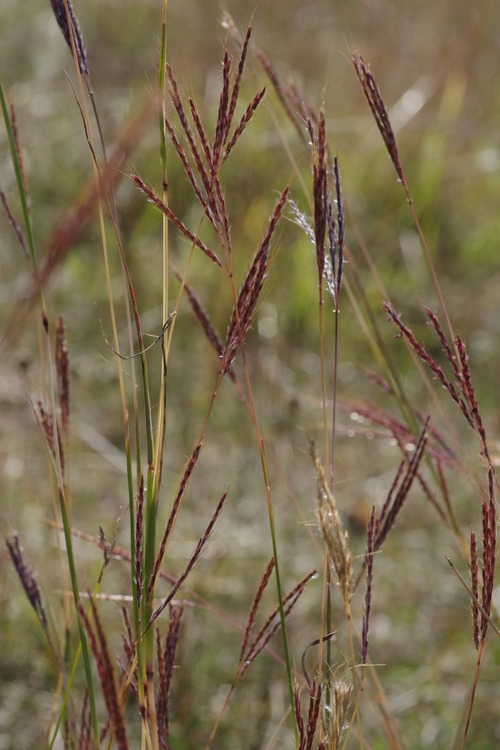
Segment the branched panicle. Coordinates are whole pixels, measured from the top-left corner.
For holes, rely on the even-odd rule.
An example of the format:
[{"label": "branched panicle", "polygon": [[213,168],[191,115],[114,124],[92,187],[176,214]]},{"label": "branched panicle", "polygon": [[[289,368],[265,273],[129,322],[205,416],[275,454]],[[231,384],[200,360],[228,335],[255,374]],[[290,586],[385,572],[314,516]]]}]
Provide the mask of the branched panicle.
[{"label": "branched panicle", "polygon": [[368,649],[368,638],[371,610],[372,592],[373,570],[374,545],[375,539],[375,508],[373,506],[367,528],[367,547],[364,562],[367,574],[366,579],[366,586],[364,607],[362,629],[362,664],[366,664]]},{"label": "branched panicle", "polygon": [[67,437],[69,430],[70,401],[69,394],[69,363],[67,343],[65,335],[65,325],[62,317],[58,317],[56,323],[56,336],[55,357],[59,396],[59,401],[61,412],[61,422],[64,433]]},{"label": "branched panicle", "polygon": [[268,583],[275,564],[274,558],[271,558],[262,577],[251,607],[240,652],[240,662],[244,662],[244,657],[250,636],[255,620],[260,602]]},{"label": "branched panicle", "polygon": [[268,259],[271,241],[286,202],[289,188],[285,188],[276,205],[263,238],[241,287],[228,329],[221,366],[221,372],[226,373],[245,338],[252,321],[255,310],[263,285],[268,263]]},{"label": "branched panicle", "polygon": [[397,477],[390,490],[388,498],[384,504],[381,514],[375,525],[375,534],[373,546],[373,550],[378,551],[395,523],[397,518],[408,495],[414,480],[417,475],[420,464],[424,455],[428,437],[428,431],[429,417],[427,417],[417,442],[410,460],[404,459],[398,470]]},{"label": "branched panicle", "polygon": [[471,585],[472,592],[474,597],[472,603],[473,638],[476,649],[478,649],[480,640],[479,615],[479,608],[477,602],[479,598],[478,569],[477,546],[475,533],[471,531],[470,548]]},{"label": "branched panicle", "polygon": [[57,22],[63,34],[65,41],[72,52],[72,38],[74,45],[80,73],[89,76],[89,68],[87,56],[79,23],[74,10],[71,0],[50,0],[53,12]]},{"label": "branched panicle", "polygon": [[48,633],[48,624],[43,602],[40,588],[37,582],[33,571],[25,562],[22,548],[20,544],[18,535],[15,533],[9,538],[5,538],[6,545],[18,576],[30,604],[37,616],[45,632]]},{"label": "branched panicle", "polygon": [[384,102],[372,73],[366,65],[362,57],[358,55],[353,55],[353,62],[357,76],[360,82],[366,99],[369,105],[386,148],[395,168],[399,178],[406,189],[406,182],[399,156],[394,132],[392,128],[387,110]]}]

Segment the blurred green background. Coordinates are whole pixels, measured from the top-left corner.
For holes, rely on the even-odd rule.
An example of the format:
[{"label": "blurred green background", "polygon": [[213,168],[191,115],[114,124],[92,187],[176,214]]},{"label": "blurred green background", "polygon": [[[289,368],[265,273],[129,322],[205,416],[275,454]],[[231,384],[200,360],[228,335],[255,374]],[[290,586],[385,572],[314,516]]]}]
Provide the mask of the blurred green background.
[{"label": "blurred green background", "polygon": [[[494,1],[393,2],[389,0],[245,3],[228,0],[224,6],[243,30],[252,17],[255,43],[266,52],[284,80],[293,79],[316,110],[324,99],[330,144],[339,157],[348,216],[347,238],[352,260],[345,277],[356,271],[412,397],[423,411],[435,408],[380,310],[382,295],[363,252],[365,247],[392,301],[431,348],[434,344],[421,314],[421,303],[437,305],[408,208],[355,76],[350,53],[359,51],[371,65],[391,114],[405,171],[454,323],[467,341],[480,401],[495,454],[500,423],[497,406],[500,267],[498,247],[500,224],[500,8]],[[371,652],[407,748],[451,748],[471,682],[475,661],[466,596],[447,566],[444,555],[460,560],[453,538],[416,490],[394,535],[376,561]],[[283,221],[275,257],[247,349],[263,429],[271,447],[277,522],[287,589],[322,560],[314,524],[315,478],[307,453],[308,437],[320,440],[321,417],[316,266],[309,243],[289,221]],[[126,483],[123,468],[121,414],[116,374],[100,328],[109,329],[98,226],[94,218],[84,227],[51,277],[47,293],[51,315],[62,314],[66,320],[72,371],[73,453],[71,471],[76,526],[96,536],[100,524],[111,538],[121,517],[118,540],[127,543]],[[0,78],[16,110],[40,258],[47,256],[56,227],[68,216],[92,175],[80,116],[65,70],[73,78],[72,60],[47,2],[1,0]],[[253,428],[227,382],[216,408],[168,564],[179,573],[222,491],[231,483],[230,501],[200,570],[192,575],[193,588],[242,623],[271,550]],[[29,268],[2,214],[0,301],[2,332],[12,332],[0,366],[2,506],[2,532],[17,529],[48,600],[57,605],[62,582],[53,535],[49,528],[51,487],[43,445],[30,404],[40,390],[34,316],[18,317],[18,307],[29,290]],[[161,13],[160,0],[74,2],[87,48],[93,83],[108,149],[147,102],[156,84]],[[308,212],[308,202],[287,151],[292,152],[307,186],[310,182],[309,157],[269,87],[267,98],[223,172],[238,268],[243,275],[279,192],[290,181],[293,198]],[[357,401],[370,398],[393,410],[362,369],[378,367],[346,297],[340,320],[340,432],[337,451],[337,500],[352,529],[354,550],[362,554],[364,505],[382,501],[399,461],[399,453],[373,431],[348,418]],[[36,626],[3,548],[0,614],[0,748],[41,747],[55,681]],[[236,667],[240,633],[211,611],[187,611],[173,711],[176,748],[202,747]],[[158,189],[160,178],[156,119],[151,119],[124,167],[117,193],[118,209],[145,330],[157,334],[161,323],[161,228],[159,218],[126,177],[133,170]],[[185,304],[178,317],[170,370],[170,409],[163,516],[200,430],[218,365]],[[220,62],[226,37],[218,1],[170,0],[167,54],[183,90],[193,96],[208,122],[214,124],[221,76]],[[287,692],[282,666],[265,654],[248,672],[221,730],[217,747],[264,748],[282,716]],[[499,647],[492,643],[479,687],[469,747],[487,750],[500,745]],[[231,298],[205,257],[195,257],[189,279],[224,336]],[[296,663],[317,632],[321,587],[315,582],[291,619],[291,645]],[[199,212],[173,155],[169,154],[170,201],[185,223],[196,228]],[[464,532],[478,526],[480,501],[459,476],[449,475],[450,486]],[[388,746],[369,689],[364,715],[366,738],[374,749]],[[17,209],[15,184],[4,130],[0,134],[0,185]],[[84,586],[90,585],[100,565],[100,553],[90,544],[77,545]],[[241,98],[246,104],[266,77],[255,60],[250,61]],[[464,433],[462,458],[469,472],[481,471],[476,447]],[[116,564],[106,578],[108,592],[122,592],[126,573]],[[181,267],[186,247],[172,231],[173,254]],[[273,747],[290,747],[290,738],[284,731]],[[119,621],[119,609],[107,604],[110,621]],[[450,407],[447,419],[460,427],[460,419]]]}]

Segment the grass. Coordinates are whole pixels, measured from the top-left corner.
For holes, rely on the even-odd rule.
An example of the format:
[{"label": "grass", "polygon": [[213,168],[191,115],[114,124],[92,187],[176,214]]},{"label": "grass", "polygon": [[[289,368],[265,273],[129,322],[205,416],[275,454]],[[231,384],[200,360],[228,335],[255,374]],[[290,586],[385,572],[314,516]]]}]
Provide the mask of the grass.
[{"label": "grass", "polygon": [[[250,27],[243,32],[226,16],[227,37],[212,112],[168,63],[170,16],[162,3],[158,82],[109,141],[95,76],[71,2],[54,0],[52,7],[75,64],[67,94],[76,112],[89,163],[87,182],[57,222],[42,218],[43,202],[32,194],[24,156],[31,148],[16,110],[2,91],[2,109],[14,178],[2,192],[6,218],[24,263],[25,295],[10,300],[2,348],[12,358],[22,338],[35,441],[10,457],[11,476],[31,466],[22,488],[38,502],[12,506],[4,523],[6,553],[27,597],[26,609],[13,597],[6,614],[7,659],[3,671],[13,709],[2,731],[4,747],[280,747],[315,748],[493,747],[497,741],[498,612],[494,607],[497,509],[496,456],[467,339],[459,333],[406,170],[389,111],[368,63],[357,52],[352,59],[352,87],[358,80],[380,135],[399,182],[393,201],[394,223],[410,236],[431,305],[391,302],[405,292],[374,257],[343,181],[350,157],[334,153],[324,104],[317,107],[283,76]],[[251,144],[270,136],[264,112],[272,119],[278,154],[263,160]],[[262,187],[248,205],[242,184],[256,171]],[[37,223],[44,227],[48,250],[41,254]],[[371,372],[353,377],[356,362],[370,365]],[[26,728],[21,717],[44,705]],[[91,318],[90,332],[83,337],[79,321]],[[86,291],[100,302],[90,315]],[[79,258],[75,246],[89,236]]]}]

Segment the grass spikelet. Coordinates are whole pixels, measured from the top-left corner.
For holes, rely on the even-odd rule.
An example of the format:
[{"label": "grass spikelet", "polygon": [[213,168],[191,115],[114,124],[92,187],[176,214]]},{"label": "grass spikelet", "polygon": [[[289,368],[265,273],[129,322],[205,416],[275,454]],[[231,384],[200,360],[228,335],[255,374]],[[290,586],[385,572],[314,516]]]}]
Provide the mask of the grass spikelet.
[{"label": "grass spikelet", "polygon": [[53,12],[57,22],[63,34],[65,40],[70,50],[73,51],[73,43],[75,49],[78,66],[82,75],[89,75],[89,68],[87,56],[79,23],[74,10],[71,0],[50,0]]},{"label": "grass spikelet", "polygon": [[174,585],[172,589],[161,605],[159,605],[153,613],[147,627],[153,624],[153,623],[170,603],[185,581],[191,572],[202,553],[220,515],[222,511],[228,492],[226,491],[222,496],[218,503],[216,508],[213,513],[209,523],[203,535],[198,542],[194,551],[185,569]]},{"label": "grass spikelet", "polygon": [[246,626],[240,653],[240,662],[244,662],[244,657],[250,636],[255,620],[260,602],[268,583],[275,564],[274,558],[271,558],[261,579],[251,607]]},{"label": "grass spikelet", "polygon": [[366,569],[366,585],[364,606],[362,628],[362,664],[366,663],[368,651],[368,637],[370,620],[372,596],[373,566],[375,527],[375,508],[373,506],[367,528],[367,543],[366,552],[364,560],[364,565]]},{"label": "grass spikelet", "polygon": [[6,545],[18,576],[29,602],[35,613],[45,633],[48,637],[48,623],[42,597],[41,591],[33,571],[25,561],[18,535],[15,533],[9,538],[5,538]]},{"label": "grass spikelet", "polygon": [[68,436],[69,430],[70,404],[69,381],[69,363],[67,343],[65,335],[65,326],[63,317],[59,316],[56,321],[55,361],[58,386],[59,402],[61,413],[61,422],[63,430],[65,436]]},{"label": "grass spikelet", "polygon": [[495,510],[493,502],[488,502],[484,501],[482,508],[482,541],[483,547],[482,558],[482,597],[481,601],[484,612],[481,612],[480,629],[480,636],[482,643],[485,640],[488,627],[488,619],[491,614],[491,608],[493,596],[495,574],[496,554],[496,525]]},{"label": "grass spikelet", "polygon": [[167,217],[169,221],[181,231],[187,238],[191,242],[204,252],[215,264],[222,268],[222,264],[215,253],[208,248],[199,238],[192,233],[161,199],[155,193],[152,189],[148,187],[140,177],[132,174],[131,177],[137,186],[156,207]]},{"label": "grass spikelet", "polygon": [[428,436],[429,417],[427,417],[410,459],[403,459],[388,494],[375,526],[375,535],[373,546],[374,551],[379,550],[396,521],[410,490],[425,452]]},{"label": "grass spikelet", "polygon": [[266,92],[266,88],[264,86],[254,97],[248,106],[239,123],[235,129],[233,135],[225,148],[221,163],[224,164],[230,154],[249,123],[258,107],[261,103]]},{"label": "grass spikelet", "polygon": [[285,188],[276,205],[265,233],[241,287],[235,308],[232,315],[228,329],[221,366],[221,372],[227,372],[238,350],[242,345],[252,321],[259,296],[262,289],[267,268],[270,246],[273,235],[287,199],[288,188]]},{"label": "grass spikelet", "polygon": [[369,69],[360,55],[353,55],[353,62],[356,74],[360,82],[366,99],[369,105],[386,148],[395,168],[399,178],[406,191],[407,186],[398,151],[395,136],[386,107],[374,77]]},{"label": "grass spikelet", "polygon": [[147,595],[147,601],[152,595],[166,551],[169,540],[183,499],[189,483],[189,480],[198,460],[202,447],[202,443],[197,443],[185,468],[176,497],[174,501],[162,539],[149,584]]},{"label": "grass spikelet", "polygon": [[250,40],[253,30],[251,25],[249,25],[242,45],[236,75],[234,80],[233,87],[231,94],[231,98],[227,112],[226,123],[226,128],[223,139],[224,145],[227,141],[231,125],[233,120],[240,89],[244,69],[247,57]]},{"label": "grass spikelet", "polygon": [[111,727],[113,731],[119,750],[128,750],[129,746],[126,731],[122,703],[118,693],[113,668],[99,614],[93,598],[90,596],[92,615],[94,623],[94,628],[81,603],[77,604],[79,615],[87,632],[96,663],[98,673]]},{"label": "grass spikelet", "polygon": [[295,684],[294,691],[294,706],[299,734],[299,750],[311,750],[317,730],[323,689],[320,683],[312,682],[309,693],[309,704],[308,709],[307,722],[304,722],[301,705],[299,688]]},{"label": "grass spikelet", "polygon": [[229,129],[230,123],[228,115],[230,82],[231,62],[230,58],[226,49],[224,56],[223,67],[223,81],[220,95],[214,141],[212,160],[212,169],[214,174],[217,170],[217,166],[219,162],[222,144]]},{"label": "grass spikelet", "polygon": [[[243,665],[241,669],[240,676],[242,676],[246,670],[266,646],[274,635],[281,627],[279,608],[277,607],[273,611],[264,624],[256,636],[248,642],[248,646],[246,652],[243,656]],[[312,570],[287,594],[283,597],[284,611],[286,617],[289,614],[302,594],[306,586],[314,577],[317,573],[317,570]]]},{"label": "grass spikelet", "polygon": [[348,532],[343,528],[333,492],[331,491],[314,444],[311,444],[310,449],[312,459],[315,467],[317,482],[317,515],[323,537],[326,543],[331,561],[335,570],[345,606],[349,613],[352,591],[353,577],[352,556],[350,550]]},{"label": "grass spikelet", "polygon": [[470,541],[470,557],[471,579],[471,588],[473,596],[472,603],[471,602],[472,610],[473,632],[474,643],[477,650],[479,647],[480,634],[479,623],[479,610],[477,602],[479,597],[478,572],[477,546],[475,533],[472,530]]},{"label": "grass spikelet", "polygon": [[176,649],[178,644],[180,627],[184,608],[169,606],[169,627],[163,648],[160,634],[158,629],[156,634],[157,640],[158,680],[157,712],[158,734],[160,747],[166,749],[170,747],[170,731],[169,698],[175,659]]},{"label": "grass spikelet", "polygon": [[394,323],[420,359],[429,367],[439,381],[446,389],[452,398],[459,407],[470,426],[474,426],[469,412],[467,405],[457,389],[445,374],[443,368],[430,356],[426,350],[416,339],[411,329],[403,323],[400,316],[396,313],[388,302],[384,302],[383,308],[388,314],[390,320]]}]

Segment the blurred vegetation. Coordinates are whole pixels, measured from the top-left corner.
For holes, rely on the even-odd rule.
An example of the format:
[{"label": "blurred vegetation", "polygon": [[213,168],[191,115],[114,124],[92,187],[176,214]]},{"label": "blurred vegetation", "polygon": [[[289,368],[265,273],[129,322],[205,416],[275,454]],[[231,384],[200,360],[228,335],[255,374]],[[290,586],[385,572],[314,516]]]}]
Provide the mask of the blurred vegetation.
[{"label": "blurred vegetation", "polygon": [[[387,0],[261,2],[253,12],[254,41],[268,54],[285,80],[291,76],[316,110],[324,98],[331,144],[339,156],[348,217],[346,279],[357,273],[410,394],[423,411],[434,407],[410,361],[381,312],[382,295],[366,260],[369,256],[395,306],[432,348],[420,304],[437,305],[408,208],[355,76],[349,56],[358,49],[370,63],[390,111],[411,190],[454,323],[467,341],[481,407],[495,450],[500,426],[497,398],[500,268],[498,251],[500,178],[498,4],[489,0],[410,3]],[[416,491],[401,519],[401,526],[376,560],[371,657],[381,668],[381,678],[408,748],[452,748],[475,662],[467,598],[443,557],[457,555],[452,538],[445,538],[432,509]],[[281,223],[279,243],[247,349],[264,431],[275,455],[276,512],[288,587],[322,559],[306,530],[314,524],[315,478],[307,451],[308,437],[322,439],[316,268],[313,250],[291,221]],[[119,517],[118,541],[127,543],[126,485],[122,470],[123,430],[115,370],[101,330],[109,327],[97,221],[91,218],[49,280],[50,313],[65,315],[72,370],[73,454],[71,472],[76,526],[96,537],[100,524],[112,538]],[[31,209],[41,258],[46,257],[54,231],[79,200],[92,172],[80,115],[71,90],[72,62],[47,2],[1,0],[0,77],[15,107],[32,202]],[[265,517],[253,430],[228,382],[215,410],[185,516],[180,519],[172,566],[179,570],[210,514],[212,500],[231,483],[230,507],[212,541],[202,570],[193,572],[192,586],[237,621],[243,620],[271,548],[263,528]],[[0,317],[12,334],[0,368],[2,532],[17,529],[49,599],[59,587],[57,552],[48,524],[51,491],[46,457],[29,399],[36,399],[38,384],[34,316],[12,317],[30,288],[30,271],[4,215],[0,217],[2,253]],[[108,149],[147,103],[156,84],[161,3],[151,0],[75,0],[92,70],[92,78]],[[289,181],[294,199],[308,213],[309,157],[269,87],[267,98],[223,173],[241,276],[255,249],[277,195]],[[340,430],[336,492],[342,512],[351,520],[354,546],[362,554],[365,506],[382,499],[400,459],[397,451],[348,419],[358,400],[369,399],[394,409],[363,371],[378,367],[346,297],[340,319]],[[52,676],[34,620],[2,546],[0,555],[4,570],[0,586],[0,748],[42,747],[45,718],[52,706]],[[230,680],[241,635],[212,611],[190,613],[183,637],[173,731],[179,748],[201,748]],[[127,177],[132,170],[159,188],[157,119],[150,118],[125,165],[116,196],[123,235],[146,332],[157,334],[161,325],[161,223]],[[165,494],[174,494],[179,474],[198,434],[215,377],[217,362],[185,303],[178,317],[169,372],[172,426],[167,441]],[[193,95],[205,116],[214,122],[221,74],[220,59],[226,34],[216,0],[169,2],[168,56],[182,87]],[[286,689],[281,663],[264,654],[249,672],[219,734],[217,747],[262,748],[281,717]],[[500,746],[500,648],[495,642],[483,669],[469,746],[483,750]],[[195,257],[188,277],[223,335],[230,301],[220,289],[218,275],[203,257]],[[308,591],[290,624],[295,662],[316,634],[320,586]],[[169,153],[170,204],[189,226],[196,226],[200,215],[176,159]],[[449,480],[465,535],[479,516],[479,503],[459,477]],[[0,133],[0,186],[11,197],[16,192],[4,130]],[[91,582],[100,565],[100,552],[82,541],[76,548]],[[265,81],[265,73],[253,60],[242,87],[246,102]],[[374,749],[387,747],[375,707],[366,736]],[[243,29],[254,5],[228,0],[224,5]],[[105,580],[109,593],[120,593],[123,577],[118,565]],[[187,246],[172,230],[173,255],[181,261]],[[120,613],[110,603],[108,616],[118,622]],[[475,445],[463,448],[477,464]]]}]

